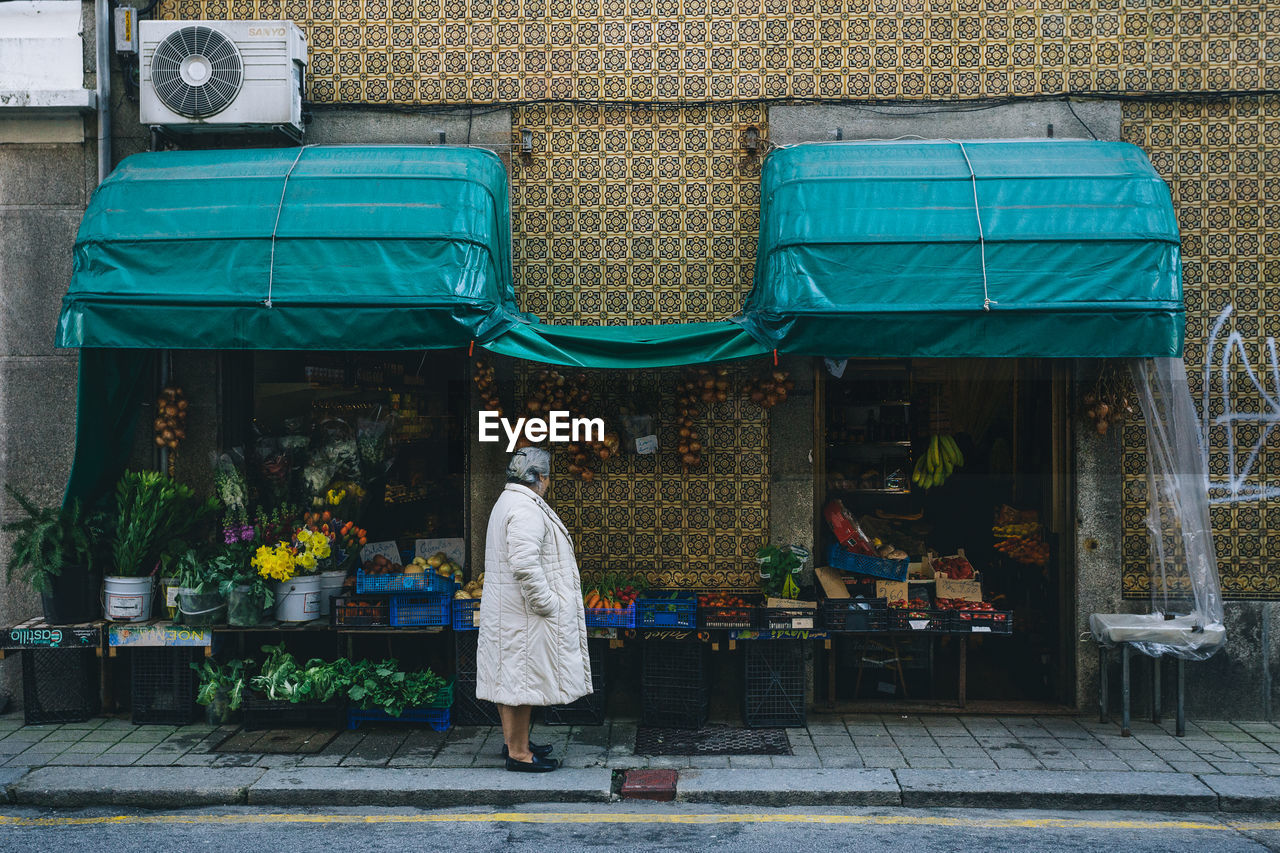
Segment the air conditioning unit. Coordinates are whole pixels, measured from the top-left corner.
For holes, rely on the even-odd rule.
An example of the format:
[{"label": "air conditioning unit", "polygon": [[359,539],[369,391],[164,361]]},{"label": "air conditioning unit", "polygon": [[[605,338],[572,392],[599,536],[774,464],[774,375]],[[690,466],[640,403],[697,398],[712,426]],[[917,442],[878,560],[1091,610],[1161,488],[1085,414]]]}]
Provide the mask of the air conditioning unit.
[{"label": "air conditioning unit", "polygon": [[300,139],[302,132],[302,94],[307,55],[306,37],[291,21],[144,21],[139,22],[140,119],[143,124],[178,131],[204,130],[225,132],[276,127]]}]

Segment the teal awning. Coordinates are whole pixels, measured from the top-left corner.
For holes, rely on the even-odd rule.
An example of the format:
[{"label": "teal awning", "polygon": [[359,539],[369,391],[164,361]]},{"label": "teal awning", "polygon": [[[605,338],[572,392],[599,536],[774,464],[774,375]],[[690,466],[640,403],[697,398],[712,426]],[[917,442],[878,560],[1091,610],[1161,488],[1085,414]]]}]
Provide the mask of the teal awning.
[{"label": "teal awning", "polygon": [[1168,189],[1139,148],[1125,143],[1058,140],[864,142],[803,145],[774,151],[765,162],[762,176],[760,229],[755,279],[741,322],[762,345],[788,352],[836,357],[1169,356],[1182,354],[1184,325],[1178,231]]},{"label": "teal awning", "polygon": [[739,324],[728,321],[654,325],[577,326],[536,323],[518,323],[486,346],[490,351],[512,357],[573,367],[630,369],[657,368],[714,362],[765,355],[769,350],[763,347]]},{"label": "teal awning", "polygon": [[497,156],[481,149],[417,146],[312,146],[304,148],[144,153],[127,158],[94,193],[75,243],[74,275],[62,308],[57,339],[58,346],[112,348],[396,350],[456,347],[489,340],[519,320],[511,283],[509,194],[505,169]]}]

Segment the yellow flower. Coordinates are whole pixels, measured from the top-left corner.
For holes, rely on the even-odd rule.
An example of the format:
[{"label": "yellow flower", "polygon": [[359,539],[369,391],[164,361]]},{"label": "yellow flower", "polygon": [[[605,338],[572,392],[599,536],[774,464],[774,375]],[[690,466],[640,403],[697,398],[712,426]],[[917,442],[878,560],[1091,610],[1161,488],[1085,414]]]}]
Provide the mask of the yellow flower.
[{"label": "yellow flower", "polygon": [[281,543],[273,547],[262,546],[257,550],[251,564],[262,578],[278,581],[288,581],[295,576],[296,560],[286,544]]},{"label": "yellow flower", "polygon": [[317,562],[315,556],[309,552],[304,552],[296,558],[298,565],[306,571],[311,571],[315,569]]},{"label": "yellow flower", "polygon": [[327,539],[322,535],[319,542],[312,545],[309,549],[318,559],[327,559],[331,554],[331,548]]}]

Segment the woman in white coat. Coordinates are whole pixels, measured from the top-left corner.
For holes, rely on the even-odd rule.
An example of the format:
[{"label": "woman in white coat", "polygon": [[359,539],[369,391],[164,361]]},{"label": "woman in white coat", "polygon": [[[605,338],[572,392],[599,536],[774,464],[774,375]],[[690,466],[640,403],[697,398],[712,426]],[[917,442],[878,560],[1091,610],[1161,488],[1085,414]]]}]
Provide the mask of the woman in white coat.
[{"label": "woman in white coat", "polygon": [[493,508],[487,530],[485,557],[485,587],[479,610],[477,660],[477,698],[496,703],[504,731],[506,768],[511,771],[544,772],[556,769],[560,762],[550,758],[551,746],[532,744],[528,740],[532,706],[567,704],[593,691],[580,575],[566,527],[543,498],[550,483],[551,456],[547,450],[530,447],[516,451],[506,469],[507,485]]}]

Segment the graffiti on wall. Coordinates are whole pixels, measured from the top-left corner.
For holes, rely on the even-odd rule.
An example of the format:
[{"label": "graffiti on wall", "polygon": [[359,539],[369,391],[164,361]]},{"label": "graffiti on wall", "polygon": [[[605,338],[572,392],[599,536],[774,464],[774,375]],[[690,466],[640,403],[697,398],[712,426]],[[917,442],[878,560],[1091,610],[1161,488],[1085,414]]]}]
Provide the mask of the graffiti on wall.
[{"label": "graffiti on wall", "polygon": [[1202,436],[1205,447],[1219,449],[1217,464],[1210,465],[1210,501],[1215,504],[1248,502],[1280,498],[1280,482],[1268,476],[1261,466],[1264,451],[1280,423],[1280,361],[1275,337],[1267,336],[1263,342],[1261,363],[1256,366],[1251,359],[1242,332],[1227,328],[1235,306],[1229,305],[1220,312],[1212,326],[1205,350],[1202,392]]}]

